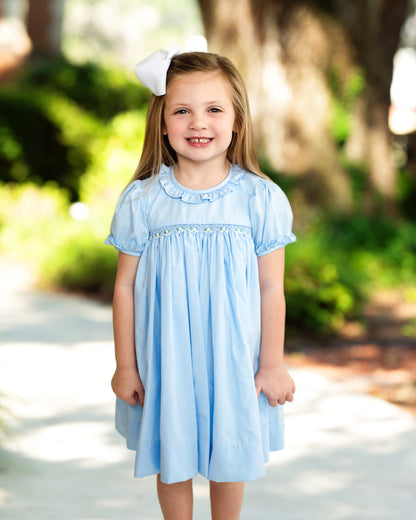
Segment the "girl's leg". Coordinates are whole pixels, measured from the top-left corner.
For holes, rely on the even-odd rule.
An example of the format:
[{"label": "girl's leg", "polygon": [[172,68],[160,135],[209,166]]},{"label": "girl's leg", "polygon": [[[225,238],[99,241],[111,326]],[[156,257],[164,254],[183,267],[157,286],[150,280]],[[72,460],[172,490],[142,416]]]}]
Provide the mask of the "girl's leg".
[{"label": "girl's leg", "polygon": [[239,520],[244,491],[244,482],[216,482],[210,481],[211,517],[212,515],[212,520]]},{"label": "girl's leg", "polygon": [[163,516],[165,520],[192,520],[193,500],[192,479],[182,482],[167,484],[163,483],[160,478],[160,473],[157,476],[157,492],[159,501]]}]

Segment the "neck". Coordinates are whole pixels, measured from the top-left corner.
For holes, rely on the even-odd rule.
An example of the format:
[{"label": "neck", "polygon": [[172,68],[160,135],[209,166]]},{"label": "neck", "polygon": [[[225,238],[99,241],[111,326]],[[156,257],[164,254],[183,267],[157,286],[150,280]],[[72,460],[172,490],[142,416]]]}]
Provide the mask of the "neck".
[{"label": "neck", "polygon": [[217,163],[207,165],[204,163],[199,164],[195,163],[189,164],[185,161],[178,161],[174,167],[175,179],[181,184],[191,189],[208,189],[221,183],[227,176],[230,170],[230,164],[228,160],[224,160]]}]

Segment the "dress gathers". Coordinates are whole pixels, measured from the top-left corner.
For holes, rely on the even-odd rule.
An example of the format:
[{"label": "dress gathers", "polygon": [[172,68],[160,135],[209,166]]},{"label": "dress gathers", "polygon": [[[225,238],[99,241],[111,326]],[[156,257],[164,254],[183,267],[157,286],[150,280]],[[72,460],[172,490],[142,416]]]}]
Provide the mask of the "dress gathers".
[{"label": "dress gathers", "polygon": [[258,366],[260,343],[260,295],[257,258],[297,240],[291,231],[292,213],[288,200],[280,188],[271,181],[233,166],[222,184],[206,190],[193,190],[178,184],[172,167],[163,166],[158,175],[130,184],[118,202],[106,243],[126,254],[140,257],[135,284],[135,342],[138,368],[145,390],[144,406],[132,406],[116,398],[116,428],[126,439],[128,449],[136,450],[135,477],[160,473],[162,482],[169,483],[187,480],[199,473],[212,481],[247,481],[263,476],[270,451],[284,448],[282,406],[271,407],[263,393],[257,398],[254,379]]}]

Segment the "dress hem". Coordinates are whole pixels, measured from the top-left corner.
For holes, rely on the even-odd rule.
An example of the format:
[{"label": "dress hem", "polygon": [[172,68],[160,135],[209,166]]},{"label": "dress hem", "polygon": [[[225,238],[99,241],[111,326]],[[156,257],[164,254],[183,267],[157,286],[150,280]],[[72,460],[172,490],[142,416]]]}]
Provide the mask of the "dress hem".
[{"label": "dress hem", "polygon": [[[226,479],[213,476],[209,477],[209,472],[199,471],[193,471],[186,475],[178,478],[170,479],[165,478],[161,475],[161,482],[168,484],[182,482],[192,479],[200,475],[208,480],[216,482],[249,482],[265,476],[266,472],[266,466],[270,460],[269,453],[282,451],[285,447],[283,438],[278,441],[280,446],[273,446],[266,452],[263,465],[263,471],[250,477],[243,478],[230,478]],[[161,470],[154,470],[143,471],[134,470],[133,477],[139,479],[161,474]],[[133,447],[129,442],[128,437],[124,431],[116,425],[115,430],[126,440],[126,448],[130,451],[137,453],[136,447]]]}]

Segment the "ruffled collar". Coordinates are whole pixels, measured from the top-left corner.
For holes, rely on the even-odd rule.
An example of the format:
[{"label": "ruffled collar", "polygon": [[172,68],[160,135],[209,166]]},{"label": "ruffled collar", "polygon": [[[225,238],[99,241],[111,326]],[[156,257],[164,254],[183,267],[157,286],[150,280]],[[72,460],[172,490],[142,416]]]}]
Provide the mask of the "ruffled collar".
[{"label": "ruffled collar", "polygon": [[173,167],[162,165],[159,176],[159,180],[165,192],[170,196],[174,198],[181,198],[184,202],[193,204],[205,202],[207,201],[212,202],[220,198],[233,191],[234,187],[238,185],[241,179],[243,172],[238,166],[232,165],[228,176],[218,185],[208,189],[202,190],[197,190],[188,188],[182,185],[175,179]]}]

